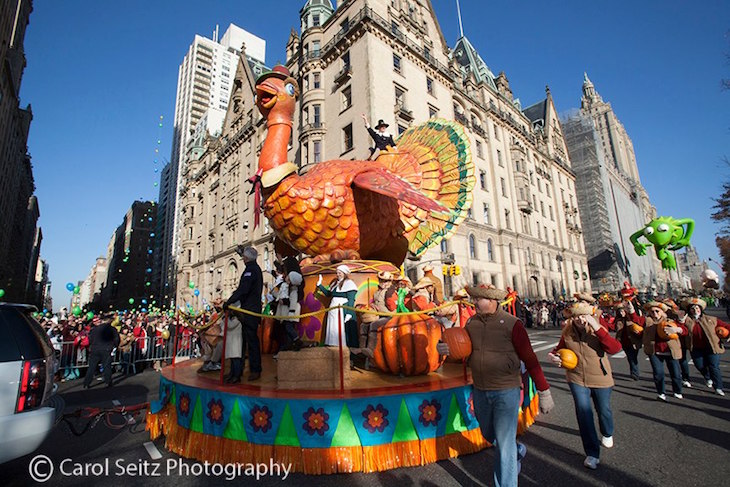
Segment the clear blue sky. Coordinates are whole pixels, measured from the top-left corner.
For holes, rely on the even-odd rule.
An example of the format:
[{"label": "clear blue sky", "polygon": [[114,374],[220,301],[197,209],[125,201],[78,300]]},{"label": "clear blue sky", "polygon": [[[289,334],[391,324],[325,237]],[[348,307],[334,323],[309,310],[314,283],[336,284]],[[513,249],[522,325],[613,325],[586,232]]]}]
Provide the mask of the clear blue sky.
[{"label": "clear blue sky", "polygon": [[[28,62],[21,92],[22,102],[32,104],[34,116],[28,145],[33,161],[44,238],[41,255],[49,261],[55,308],[68,304],[69,294],[63,285],[85,278],[97,255],[105,255],[109,238],[134,199],[157,199],[154,150],[160,137],[160,159],[169,158],[178,66],[196,33],[210,37],[216,23],[223,30],[232,22],[267,40],[267,64],[284,61],[286,41],[291,28],[299,26],[298,13],[304,0],[280,0],[273,9],[272,2],[159,0],[112,2],[93,0],[61,2],[35,0],[25,43]],[[694,218],[698,225],[693,241],[702,256],[719,260],[714,243],[715,226],[710,220],[712,201],[730,172],[721,162],[724,155],[730,156],[730,92],[721,92],[720,78],[730,78],[726,53],[730,52],[730,2],[710,0],[694,4],[684,1],[643,2],[629,1],[500,2],[461,0],[465,33],[495,74],[505,70],[514,93],[527,106],[543,98],[545,85],[549,85],[560,113],[579,106],[583,71],[587,71],[601,96],[611,103],[633,140],[642,179],[659,214]],[[432,0],[446,40],[452,47],[459,35],[454,0]],[[163,128],[157,127],[160,114],[164,117]]]}]

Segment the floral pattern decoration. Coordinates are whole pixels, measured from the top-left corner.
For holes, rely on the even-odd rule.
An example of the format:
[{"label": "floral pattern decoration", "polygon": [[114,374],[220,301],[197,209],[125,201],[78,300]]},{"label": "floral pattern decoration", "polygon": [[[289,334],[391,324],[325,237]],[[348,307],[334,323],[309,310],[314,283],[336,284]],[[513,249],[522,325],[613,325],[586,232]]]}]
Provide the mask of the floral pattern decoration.
[{"label": "floral pattern decoration", "polygon": [[307,411],[303,415],[304,420],[303,429],[310,435],[318,434],[322,436],[330,429],[328,422],[329,418],[329,414],[325,412],[323,408],[314,409],[313,407],[309,407]]},{"label": "floral pattern decoration", "polygon": [[371,433],[375,433],[375,431],[382,432],[389,425],[389,420],[386,419],[389,413],[387,409],[381,404],[377,404],[377,406],[368,405],[366,409],[362,413],[362,415],[365,419],[362,425]]}]

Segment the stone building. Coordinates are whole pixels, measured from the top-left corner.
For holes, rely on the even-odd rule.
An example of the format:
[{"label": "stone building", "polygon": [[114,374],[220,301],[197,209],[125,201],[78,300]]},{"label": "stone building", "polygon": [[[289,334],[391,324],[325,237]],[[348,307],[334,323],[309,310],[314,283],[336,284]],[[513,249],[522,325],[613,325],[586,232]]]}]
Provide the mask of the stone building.
[{"label": "stone building", "polygon": [[35,189],[31,160],[27,145],[32,113],[30,105],[22,109],[19,94],[26,61],[23,44],[32,6],[31,0],[20,0],[12,2],[1,2],[0,7],[0,175],[0,245],[0,289],[5,289],[5,301],[32,302],[35,295],[34,284],[38,255],[33,249],[36,242],[40,245],[40,234],[36,227],[39,216],[38,202],[33,193]]},{"label": "stone building", "polygon": [[641,182],[632,142],[626,130],[617,117],[610,103],[605,103],[586,74],[582,88],[583,92],[580,111],[574,111],[566,115],[562,122],[577,183],[577,202],[580,209],[592,286],[596,292],[615,291],[626,280],[643,292],[657,292],[662,294],[683,288],[677,272],[663,271],[651,248],[644,257],[636,255],[629,237],[656,216],[656,209],[651,205],[648,195]]},{"label": "stone building", "polygon": [[[575,177],[549,88],[544,99],[524,109],[512,93],[505,73],[495,76],[465,36],[458,39],[453,49],[447,45],[429,1],[376,0],[343,0],[336,10],[329,0],[309,0],[300,11],[301,33],[291,32],[287,45],[286,65],[300,84],[301,94],[289,155],[303,173],[318,162],[331,159],[367,159],[371,143],[360,116],[363,112],[372,123],[383,118],[395,135],[434,116],[457,120],[467,128],[477,178],[470,215],[451,238],[425,254],[418,262],[406,261],[406,269],[416,279],[427,261],[437,267],[453,258],[463,274],[445,279],[447,295],[468,283],[483,282],[516,289],[524,298],[553,298],[591,289],[575,191]],[[179,282],[194,280],[206,296],[229,293],[236,286],[243,264],[233,251],[236,244],[254,243],[260,250],[262,267],[269,269],[274,258],[273,235],[264,220],[262,226],[253,230],[252,201],[245,181],[254,174],[266,129],[253,102],[254,76],[244,62],[240,62],[221,138],[201,137],[190,148],[183,193],[185,216]],[[189,292],[178,287],[178,300],[190,300]]]}]

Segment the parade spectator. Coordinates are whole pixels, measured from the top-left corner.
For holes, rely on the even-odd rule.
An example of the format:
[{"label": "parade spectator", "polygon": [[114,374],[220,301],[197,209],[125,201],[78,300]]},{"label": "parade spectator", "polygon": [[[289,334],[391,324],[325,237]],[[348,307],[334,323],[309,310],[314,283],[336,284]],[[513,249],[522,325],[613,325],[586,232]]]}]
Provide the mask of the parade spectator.
[{"label": "parade spectator", "polygon": [[690,346],[690,352],[695,366],[705,379],[708,387],[715,389],[716,394],[724,396],[722,377],[719,361],[721,356],[724,352],[723,340],[718,336],[716,331],[718,327],[730,330],[730,325],[712,316],[705,314],[706,303],[703,299],[695,298],[688,298],[682,304],[687,311],[687,316],[685,322],[691,339]]},{"label": "parade spectator", "polygon": [[[594,310],[593,306],[585,302],[578,302],[571,307],[571,317],[563,330],[559,343],[548,356],[555,365],[562,366],[562,359],[556,352],[564,347],[574,352],[578,360],[578,365],[572,369],[566,369],[566,376],[574,402],[580,433],[585,454],[584,466],[595,470],[600,462],[600,445],[610,449],[613,445],[614,422],[610,402],[612,388],[614,384],[610,362],[607,355],[615,354],[621,350],[621,344],[608,334],[608,330],[593,316]],[[602,437],[599,443],[594,421],[593,407],[591,403],[595,405]]]},{"label": "parade spectator", "polygon": [[111,320],[106,319],[99,322],[91,331],[89,335],[89,367],[84,381],[83,388],[89,388],[98,366],[101,363],[105,381],[108,387],[112,387],[112,368],[111,366],[114,349],[120,344],[120,339],[116,330],[111,325]]},{"label": "parade spectator", "polygon": [[[240,308],[260,315],[262,311],[261,299],[263,288],[263,277],[262,272],[256,261],[258,254],[257,250],[251,246],[244,247],[239,245],[237,251],[244,261],[245,267],[240,280],[239,285],[223,306],[225,311],[234,302],[240,301]],[[242,327],[242,341],[241,346],[246,348],[249,364],[249,381],[259,380],[261,373],[261,353],[257,330],[261,321],[261,317],[236,312]],[[243,363],[238,371],[239,379],[243,372]],[[240,357],[244,356],[242,349]]]},{"label": "parade spectator", "polygon": [[648,315],[645,319],[645,326],[642,340],[644,351],[649,356],[658,399],[666,402],[664,364],[666,363],[671,379],[674,397],[678,399],[683,399],[682,390],[681,374],[678,361],[682,355],[680,342],[678,338],[670,338],[669,335],[687,335],[687,329],[684,325],[669,321],[666,314],[668,307],[663,303],[656,301],[650,301],[644,305]]},{"label": "parade spectator", "polygon": [[[525,328],[519,320],[502,309],[498,304],[507,297],[507,292],[486,284],[465,288],[475,302],[476,314],[466,323],[466,329],[471,339],[473,350],[467,362],[472,372],[474,387],[474,410],[484,438],[495,446],[496,463],[494,470],[494,484],[501,487],[513,487],[518,485],[519,464],[526,453],[526,446],[515,443],[522,382],[520,360],[524,363],[538,390],[540,411],[547,414],[554,406],[548,384],[533,350]],[[439,342],[437,349],[443,355],[449,355],[448,345]]]},{"label": "parade spectator", "polygon": [[444,300],[443,284],[439,278],[433,274],[434,269],[432,265],[426,264],[423,268],[424,278],[430,279],[433,283],[434,287],[433,302],[437,305],[443,304]]}]

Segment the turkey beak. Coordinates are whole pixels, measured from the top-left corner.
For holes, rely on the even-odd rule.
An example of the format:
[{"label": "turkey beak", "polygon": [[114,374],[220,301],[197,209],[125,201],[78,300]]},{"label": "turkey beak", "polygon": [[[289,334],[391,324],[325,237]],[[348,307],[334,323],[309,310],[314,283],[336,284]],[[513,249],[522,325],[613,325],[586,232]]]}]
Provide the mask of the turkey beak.
[{"label": "turkey beak", "polygon": [[274,87],[265,81],[260,84],[256,86],[257,104],[261,107],[266,109],[270,109],[275,105],[278,92],[278,90]]}]

